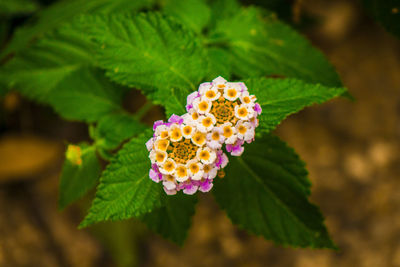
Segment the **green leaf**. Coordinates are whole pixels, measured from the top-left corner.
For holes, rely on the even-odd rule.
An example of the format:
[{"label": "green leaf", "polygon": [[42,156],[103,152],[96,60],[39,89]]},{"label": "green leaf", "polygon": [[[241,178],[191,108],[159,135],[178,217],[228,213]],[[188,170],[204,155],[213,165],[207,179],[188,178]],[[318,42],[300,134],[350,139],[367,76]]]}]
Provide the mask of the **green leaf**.
[{"label": "green leaf", "polygon": [[215,197],[221,208],[225,209],[232,222],[254,234],[260,235],[281,245],[290,245],[296,247],[335,248],[323,223],[323,217],[318,208],[308,201],[310,183],[307,179],[307,172],[303,163],[291,148],[290,148],[278,138],[271,135],[267,135],[245,147],[245,153],[240,157],[232,157],[226,169],[226,177],[222,180],[217,181],[213,190]]},{"label": "green leaf", "polygon": [[[26,47],[30,41],[63,25],[72,21],[74,17],[82,14],[97,13],[123,11],[136,11],[150,6],[155,2],[151,0],[83,0],[61,0],[39,12],[35,18],[35,23],[26,25],[18,29],[6,49],[1,53],[0,58],[1,58],[10,53],[17,52]],[[8,2],[13,2],[17,0],[2,0]]]},{"label": "green leaf", "polygon": [[195,205],[197,201],[197,196],[194,195],[190,196],[181,193],[173,196],[164,196],[164,203],[162,207],[154,210],[150,213],[144,215],[142,219],[150,229],[158,233],[165,238],[170,240],[182,246],[188,234],[189,229],[191,225],[191,219],[195,212]]},{"label": "green leaf", "polygon": [[229,19],[237,14],[240,10],[241,6],[238,0],[209,0],[209,4],[211,8],[211,14],[209,26],[210,29],[214,29],[219,21],[226,19]]},{"label": "green leaf", "polygon": [[215,29],[211,32],[209,42],[213,42],[217,45],[227,46],[231,56],[233,73],[242,78],[263,76],[268,75],[282,75],[288,77],[301,79],[307,82],[323,84],[327,86],[340,86],[341,84],[339,77],[332,66],[326,59],[321,52],[311,46],[310,42],[288,26],[280,22],[272,16],[267,17],[262,10],[253,7],[243,9],[234,15],[218,21]]},{"label": "green leaf", "polygon": [[211,11],[208,5],[202,0],[187,0],[183,1],[179,0],[167,0],[162,2],[164,4],[163,9],[164,13],[173,16],[181,21],[184,25],[193,30],[197,33],[201,33],[201,32],[207,24],[210,18]]},{"label": "green leaf", "polygon": [[123,141],[128,139],[143,132],[148,127],[141,123],[131,115],[122,113],[117,113],[105,116],[99,120],[98,124],[94,131],[94,135],[93,137],[100,146],[106,149],[114,149],[118,147]]},{"label": "green leaf", "polygon": [[215,47],[211,47],[207,49],[208,57],[208,64],[206,80],[210,81],[214,79],[219,76],[221,76],[228,80],[231,78],[231,70],[230,57],[229,53],[225,50],[220,48]]},{"label": "green leaf", "polygon": [[8,88],[15,89],[27,97],[50,105],[62,116],[67,119],[91,122],[98,120],[108,113],[121,110],[121,98],[127,89],[113,83],[104,77],[104,72],[90,66],[94,62],[93,55],[94,45],[81,33],[77,24],[67,25],[48,35],[34,45],[18,55],[2,68],[0,70],[0,82],[6,84]]},{"label": "green leaf", "polygon": [[10,88],[14,88],[26,96],[38,100],[46,100],[50,92],[56,87],[59,82],[63,80],[72,73],[93,62],[93,44],[73,25],[66,25],[42,39],[30,48],[17,55],[0,70],[0,79]]},{"label": "green leaf", "polygon": [[400,0],[363,0],[362,2],[366,8],[369,14],[376,20],[388,31],[394,34],[398,37],[400,37]]},{"label": "green leaf", "polygon": [[88,32],[98,43],[98,60],[101,66],[106,69],[109,77],[115,81],[125,85],[139,88],[157,104],[165,105],[168,113],[183,114],[187,94],[195,90],[205,75],[206,67],[206,62],[204,54],[196,37],[171,18],[167,18],[158,13],[147,13],[138,15],[122,14],[110,16],[86,16],[81,18],[81,23]]},{"label": "green leaf", "polygon": [[70,160],[66,159],[63,166],[61,174],[59,202],[60,209],[64,209],[68,205],[82,197],[86,192],[95,186],[99,178],[101,169],[98,159],[97,159],[95,147],[91,146],[91,147],[86,144],[80,144],[79,146],[82,152],[82,163],[79,165],[71,162]]},{"label": "green leaf", "polygon": [[80,68],[69,75],[59,82],[55,88],[49,92],[48,99],[45,101],[50,104],[60,115],[69,120],[82,120],[88,122],[93,122],[100,119],[104,119],[106,115],[115,112],[122,111],[121,102],[122,97],[127,89],[113,83],[104,76],[103,71],[93,68]]},{"label": "green leaf", "polygon": [[271,131],[284,119],[289,115],[295,113],[308,106],[325,102],[346,92],[346,88],[330,88],[317,84],[308,84],[300,80],[292,79],[253,78],[245,81],[245,83],[249,90],[250,94],[254,94],[257,98],[257,101],[261,106],[263,110],[259,117],[260,126],[260,130]]},{"label": "green leaf", "polygon": [[80,229],[94,223],[106,220],[118,220],[127,219],[135,216],[139,216],[161,206],[162,186],[152,181],[149,177],[150,162],[145,144],[151,135],[151,131],[145,131],[141,136],[133,139],[125,145],[116,155],[103,173],[100,179],[100,184],[97,189],[96,196],[90,209],[88,214],[80,225]]},{"label": "green leaf", "polygon": [[0,0],[0,15],[5,16],[21,15],[25,15],[36,11],[39,7],[39,6],[35,1],[29,0]]}]

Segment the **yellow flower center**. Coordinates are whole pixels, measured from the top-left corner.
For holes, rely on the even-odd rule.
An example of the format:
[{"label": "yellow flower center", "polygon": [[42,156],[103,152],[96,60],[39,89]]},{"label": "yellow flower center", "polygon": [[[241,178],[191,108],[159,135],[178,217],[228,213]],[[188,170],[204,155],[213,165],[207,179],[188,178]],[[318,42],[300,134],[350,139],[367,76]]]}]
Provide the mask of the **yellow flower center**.
[{"label": "yellow flower center", "polygon": [[194,174],[198,172],[200,169],[197,163],[193,163],[191,164],[190,164],[189,168],[191,172],[192,173]]},{"label": "yellow flower center", "polygon": [[212,125],[212,119],[208,117],[207,117],[203,119],[202,122],[203,126],[208,127]]},{"label": "yellow flower center", "polygon": [[174,168],[175,167],[173,162],[172,161],[168,161],[164,164],[163,168],[167,171],[169,172],[173,170]]},{"label": "yellow flower center", "polygon": [[178,166],[176,169],[176,175],[179,177],[186,177],[187,175],[187,170],[185,166]]},{"label": "yellow flower center", "polygon": [[239,133],[243,135],[247,132],[247,129],[244,125],[240,125],[238,128]]},{"label": "yellow flower center", "polygon": [[209,106],[208,102],[204,101],[200,102],[198,106],[200,111],[204,111],[203,112],[207,110]]},{"label": "yellow flower center", "polygon": [[211,90],[207,91],[205,95],[206,95],[206,97],[211,99],[215,97],[216,95],[215,91]]},{"label": "yellow flower center", "polygon": [[167,181],[174,182],[174,177],[171,175],[165,175],[165,178]]},{"label": "yellow flower center", "polygon": [[218,141],[220,138],[220,134],[217,132],[213,132],[211,137],[213,138],[211,139]]},{"label": "yellow flower center", "polygon": [[193,128],[189,125],[185,126],[183,128],[183,133],[186,135],[188,135],[192,132]]},{"label": "yellow flower center", "polygon": [[197,120],[199,118],[199,114],[197,113],[193,113],[192,115],[192,119],[195,120]]},{"label": "yellow flower center", "polygon": [[225,85],[224,84],[220,84],[219,83],[218,88],[221,89],[225,88]]},{"label": "yellow flower center", "polygon": [[245,104],[249,104],[251,101],[250,97],[246,96],[244,97],[242,98],[244,99],[242,99]]},{"label": "yellow flower center", "polygon": [[165,154],[161,152],[157,152],[156,155],[155,159],[157,160],[155,161],[162,162],[163,162],[165,158],[166,155]]},{"label": "yellow flower center", "polygon": [[172,141],[178,141],[182,136],[181,130],[178,128],[174,128],[171,133],[171,136],[170,137]]},{"label": "yellow flower center", "polygon": [[204,165],[203,170],[205,173],[208,173],[211,169],[210,165]]},{"label": "yellow flower center", "polygon": [[246,108],[244,107],[242,107],[238,109],[238,115],[241,117],[246,117],[248,114],[248,112]]},{"label": "yellow flower center", "polygon": [[232,136],[233,135],[233,131],[231,127],[232,126],[224,126],[223,129],[223,134],[225,138],[228,138]]},{"label": "yellow flower center", "polygon": [[205,160],[205,161],[209,160],[210,156],[210,155],[209,151],[205,150],[204,150],[202,151],[201,151],[199,155],[200,159]]},{"label": "yellow flower center", "polygon": [[198,145],[203,145],[205,143],[206,139],[206,138],[205,134],[201,133],[202,132],[198,132],[194,134],[192,138],[193,142]]},{"label": "yellow flower center", "polygon": [[169,141],[165,139],[162,139],[157,141],[157,145],[156,145],[158,150],[166,151],[168,147],[169,143]]},{"label": "yellow flower center", "polygon": [[230,98],[236,97],[237,93],[237,91],[236,90],[231,88],[232,89],[228,89],[227,94]]},{"label": "yellow flower center", "polygon": [[160,137],[163,138],[167,138],[169,134],[168,131],[163,131],[160,133]]}]

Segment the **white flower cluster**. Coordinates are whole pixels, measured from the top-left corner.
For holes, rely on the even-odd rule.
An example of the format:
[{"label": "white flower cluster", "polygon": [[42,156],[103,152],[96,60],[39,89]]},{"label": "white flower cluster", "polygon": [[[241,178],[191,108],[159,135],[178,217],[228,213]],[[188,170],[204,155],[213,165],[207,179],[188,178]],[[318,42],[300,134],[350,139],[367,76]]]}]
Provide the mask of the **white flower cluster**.
[{"label": "white flower cluster", "polygon": [[207,192],[213,187],[213,180],[217,175],[224,176],[222,169],[228,164],[228,158],[222,149],[224,143],[227,151],[234,156],[239,156],[244,152],[243,144],[253,142],[255,135],[255,129],[258,125],[257,116],[262,112],[259,104],[255,103],[256,97],[249,94],[244,83],[231,83],[219,76],[210,83],[204,83],[200,85],[199,90],[189,95],[187,99],[187,113],[182,116],[172,115],[166,124],[162,121],[156,121],[153,126],[154,136],[146,143],[152,165],[149,175],[154,182],[162,182],[166,194],[175,194],[181,190],[186,194],[193,194],[198,191]]}]

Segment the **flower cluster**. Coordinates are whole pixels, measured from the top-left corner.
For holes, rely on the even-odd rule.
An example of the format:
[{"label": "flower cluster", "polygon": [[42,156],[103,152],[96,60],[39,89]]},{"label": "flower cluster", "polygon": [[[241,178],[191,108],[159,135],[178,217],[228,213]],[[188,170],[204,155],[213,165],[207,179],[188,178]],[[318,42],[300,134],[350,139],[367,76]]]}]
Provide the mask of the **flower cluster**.
[{"label": "flower cluster", "polygon": [[182,189],[185,194],[193,194],[198,191],[207,192],[213,187],[213,180],[217,175],[224,176],[222,169],[228,164],[228,158],[222,149],[224,144],[227,152],[234,156],[240,156],[244,150],[243,144],[252,142],[255,137],[255,129],[258,125],[257,117],[261,112],[261,108],[254,95],[250,95],[245,84],[241,82],[235,83],[228,82],[219,76],[210,83],[204,83],[200,85],[199,90],[189,95],[187,99],[187,113],[182,116],[172,115],[166,123],[157,120],[153,125],[154,135],[146,144],[152,164],[149,175],[154,182],[162,182],[166,194],[174,194]]}]

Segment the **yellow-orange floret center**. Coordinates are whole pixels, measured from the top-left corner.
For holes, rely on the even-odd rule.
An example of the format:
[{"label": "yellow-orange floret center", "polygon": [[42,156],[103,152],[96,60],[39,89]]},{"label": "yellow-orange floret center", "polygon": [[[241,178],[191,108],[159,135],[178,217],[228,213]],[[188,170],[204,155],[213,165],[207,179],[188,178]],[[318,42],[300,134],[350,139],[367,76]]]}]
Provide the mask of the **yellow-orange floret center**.
[{"label": "yellow-orange floret center", "polygon": [[180,129],[178,128],[176,128],[172,130],[171,135],[171,140],[173,141],[178,140],[180,139],[182,135]]},{"label": "yellow-orange floret center", "polygon": [[205,173],[208,173],[211,169],[210,165],[204,165],[203,169]]},{"label": "yellow-orange floret center", "polygon": [[236,119],[234,110],[237,103],[232,101],[226,100],[222,97],[221,96],[218,100],[213,102],[210,112],[215,117],[217,126],[218,125],[220,125],[226,122],[230,122],[234,124],[237,122],[237,117]]},{"label": "yellow-orange floret center", "polygon": [[174,178],[172,175],[165,175],[165,178],[167,181],[174,182],[175,179]]},{"label": "yellow-orange floret center", "polygon": [[233,131],[231,127],[232,126],[224,126],[223,129],[223,134],[225,138],[228,138],[232,136],[233,135]]},{"label": "yellow-orange floret center", "polygon": [[251,102],[250,97],[246,96],[244,98],[243,96],[243,101],[245,104],[249,104]]},{"label": "yellow-orange floret center", "polygon": [[195,133],[193,137],[192,137],[194,142],[199,145],[201,145],[205,143],[206,138],[205,134],[201,133],[202,132],[199,132]]},{"label": "yellow-orange floret center", "polygon": [[220,134],[217,132],[213,132],[212,135],[212,139],[218,141],[220,138]]},{"label": "yellow-orange floret center", "polygon": [[201,101],[203,102],[200,102],[198,106],[200,111],[206,111],[208,109],[209,105],[206,101]]},{"label": "yellow-orange floret center", "polygon": [[193,128],[191,126],[187,125],[188,126],[183,127],[183,132],[185,135],[189,135],[191,133]]},{"label": "yellow-orange floret center", "polygon": [[238,115],[241,117],[246,117],[248,113],[247,109],[244,107],[242,107],[238,109]]},{"label": "yellow-orange floret center", "polygon": [[203,150],[204,151],[201,151],[199,156],[201,157],[199,158],[206,161],[209,160],[210,156],[210,155],[209,151]]},{"label": "yellow-orange floret center", "polygon": [[177,176],[182,177],[188,176],[187,175],[187,170],[185,166],[178,166],[176,170],[176,172]]},{"label": "yellow-orange floret center", "polygon": [[158,140],[157,143],[157,149],[159,150],[166,151],[168,147],[169,143],[169,141],[165,139],[160,139],[162,140]]},{"label": "yellow-orange floret center", "polygon": [[203,119],[202,122],[203,126],[208,127],[212,125],[212,119],[208,117],[207,117]]},{"label": "yellow-orange floret center", "polygon": [[172,143],[170,145],[168,148],[168,157],[172,159],[177,163],[187,164],[186,163],[187,161],[192,159],[195,158],[198,147],[192,143],[189,139],[182,139],[181,141]]},{"label": "yellow-orange floret center", "polygon": [[247,129],[244,125],[240,125],[238,128],[239,133],[243,135],[244,134],[246,133]]},{"label": "yellow-orange floret center", "polygon": [[169,172],[173,170],[174,168],[174,163],[170,161],[169,161],[165,163],[163,167],[164,167],[165,170]]},{"label": "yellow-orange floret center", "polygon": [[216,95],[215,91],[211,90],[210,90],[208,91],[207,91],[205,95],[207,96],[205,97],[212,99],[210,98],[214,98]]},{"label": "yellow-orange floret center", "polygon": [[162,131],[160,135],[161,138],[167,138],[169,134],[168,135],[168,131]]},{"label": "yellow-orange floret center", "polygon": [[191,164],[190,164],[189,168],[192,173],[194,174],[198,172],[200,168],[199,167],[197,163],[193,163]]},{"label": "yellow-orange floret center", "polygon": [[195,113],[192,114],[192,118],[193,120],[197,120],[199,118],[199,114],[195,112]]},{"label": "yellow-orange floret center", "polygon": [[234,89],[228,89],[227,94],[228,96],[232,98],[236,96],[237,95],[237,91]]},{"label": "yellow-orange floret center", "polygon": [[165,158],[165,154],[160,152],[157,152],[156,155],[156,161],[161,162],[163,162]]}]

